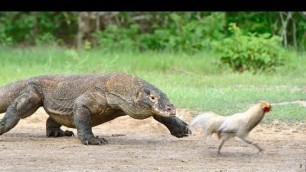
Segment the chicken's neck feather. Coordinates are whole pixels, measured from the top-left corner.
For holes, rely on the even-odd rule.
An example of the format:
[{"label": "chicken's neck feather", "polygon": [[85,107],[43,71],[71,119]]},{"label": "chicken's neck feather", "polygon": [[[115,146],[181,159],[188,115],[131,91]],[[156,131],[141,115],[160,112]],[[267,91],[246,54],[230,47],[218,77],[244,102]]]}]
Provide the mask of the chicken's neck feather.
[{"label": "chicken's neck feather", "polygon": [[249,108],[245,113],[245,114],[247,118],[247,125],[249,129],[250,132],[254,127],[258,125],[259,121],[260,123],[264,116],[264,113],[260,105],[258,104],[256,105],[255,105]]}]

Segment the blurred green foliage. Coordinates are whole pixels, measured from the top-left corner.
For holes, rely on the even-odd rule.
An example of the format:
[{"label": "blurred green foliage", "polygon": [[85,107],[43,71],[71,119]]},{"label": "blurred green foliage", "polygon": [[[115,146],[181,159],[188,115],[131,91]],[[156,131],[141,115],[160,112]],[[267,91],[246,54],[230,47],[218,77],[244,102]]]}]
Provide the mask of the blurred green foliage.
[{"label": "blurred green foliage", "polygon": [[[255,72],[273,70],[278,66],[282,64],[284,54],[282,53],[285,48],[292,47],[296,50],[305,50],[306,46],[306,15],[304,12],[81,12],[0,12],[0,44],[7,46],[55,44],[62,46],[76,46],[88,50],[96,47],[110,51],[122,51],[126,50],[139,51],[159,51],[180,52],[189,54],[200,53],[204,51],[214,51],[222,57],[220,63],[228,65],[235,71],[243,72],[249,70]],[[233,28],[233,22],[237,25]],[[87,17],[81,16],[86,13]],[[282,47],[281,43],[286,46]]]},{"label": "blurred green foliage", "polygon": [[[127,46],[144,49],[165,49],[163,48],[177,49],[185,51],[194,51],[198,49],[211,48],[211,41],[219,40],[231,35],[227,29],[230,23],[236,23],[239,28],[245,33],[251,33],[262,34],[267,33],[280,36],[282,25],[279,12],[104,12],[102,16],[97,12],[90,12],[92,15],[88,24],[92,29],[89,30],[90,34],[97,40],[97,44],[113,47],[115,42],[120,48]],[[3,44],[25,44],[34,45],[46,42],[57,42],[68,44],[75,44],[76,35],[79,28],[79,18],[80,12],[0,12],[0,42]],[[302,12],[292,12],[292,20],[289,21],[287,28],[287,35],[289,44],[293,45],[293,34],[296,34],[297,43],[299,48],[305,49],[306,40],[306,15]],[[293,24],[296,26],[295,30],[292,28]]]},{"label": "blurred green foliage", "polygon": [[77,13],[65,12],[0,12],[0,43],[7,45],[17,44],[34,45],[48,43],[52,43],[63,41],[69,42],[73,39],[78,30],[77,25]]},{"label": "blurred green foliage", "polygon": [[230,66],[234,71],[243,72],[247,70],[252,71],[255,73],[268,70],[274,70],[274,68],[283,64],[284,56],[285,52],[281,46],[280,42],[281,38],[278,36],[272,36],[268,33],[262,34],[243,34],[240,29],[237,25],[233,23],[229,25],[229,30],[233,35],[227,38],[220,42],[216,48],[217,52],[222,52],[221,62]]},{"label": "blurred green foliage", "polygon": [[115,49],[126,49],[145,50],[168,50],[190,52],[196,52],[205,49],[209,49],[212,41],[219,40],[225,36],[222,32],[225,22],[225,17],[224,13],[214,13],[208,16],[204,19],[199,20],[193,16],[187,17],[181,14],[175,13],[171,13],[165,17],[165,22],[159,25],[152,25],[152,32],[142,33],[140,24],[132,24],[128,27],[121,27],[117,25],[111,25],[104,30],[99,32],[96,36],[99,38],[99,43],[104,47]]}]

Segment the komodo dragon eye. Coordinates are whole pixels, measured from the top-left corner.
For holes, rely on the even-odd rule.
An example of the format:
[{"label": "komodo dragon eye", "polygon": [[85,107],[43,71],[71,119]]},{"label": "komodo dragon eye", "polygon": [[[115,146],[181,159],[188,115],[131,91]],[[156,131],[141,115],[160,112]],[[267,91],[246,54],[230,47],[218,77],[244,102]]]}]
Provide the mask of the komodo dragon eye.
[{"label": "komodo dragon eye", "polygon": [[150,99],[152,102],[156,102],[157,101],[157,97],[153,95],[150,95]]}]

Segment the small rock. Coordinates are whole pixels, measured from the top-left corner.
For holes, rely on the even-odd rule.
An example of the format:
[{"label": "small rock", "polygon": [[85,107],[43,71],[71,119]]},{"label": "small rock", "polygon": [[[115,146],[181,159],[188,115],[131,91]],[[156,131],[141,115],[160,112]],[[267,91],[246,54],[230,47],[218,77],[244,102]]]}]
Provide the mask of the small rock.
[{"label": "small rock", "polygon": [[273,125],[278,126],[280,125],[280,121],[278,120],[274,120],[272,123]]},{"label": "small rock", "polygon": [[260,128],[256,130],[259,132],[262,132],[264,130]]},{"label": "small rock", "polygon": [[291,132],[294,133],[298,133],[298,130],[296,129],[291,129]]}]

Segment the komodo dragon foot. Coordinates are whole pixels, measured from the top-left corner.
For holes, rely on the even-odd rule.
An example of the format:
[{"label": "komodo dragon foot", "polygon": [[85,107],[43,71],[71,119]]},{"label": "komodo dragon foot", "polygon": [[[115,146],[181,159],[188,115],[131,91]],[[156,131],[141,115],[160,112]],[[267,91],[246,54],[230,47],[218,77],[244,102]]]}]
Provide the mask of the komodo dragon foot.
[{"label": "komodo dragon foot", "polygon": [[169,130],[171,134],[172,135],[178,138],[186,137],[191,134],[191,130],[189,128],[188,124],[179,118],[177,117],[169,117],[153,116],[155,120],[156,120],[165,125]]},{"label": "komodo dragon foot", "polygon": [[99,145],[106,144],[109,142],[104,138],[100,138],[97,136],[95,137],[86,137],[88,138],[84,137],[80,137],[82,143],[86,145]]},{"label": "komodo dragon foot", "polygon": [[46,133],[47,137],[59,137],[70,136],[74,136],[74,133],[73,132],[68,130],[64,131],[59,128],[48,128]]},{"label": "komodo dragon foot", "polygon": [[70,136],[74,136],[74,133],[73,132],[68,130],[64,131],[60,129],[61,125],[56,122],[51,118],[50,117],[47,119],[46,126],[46,133],[47,137],[57,137]]}]

